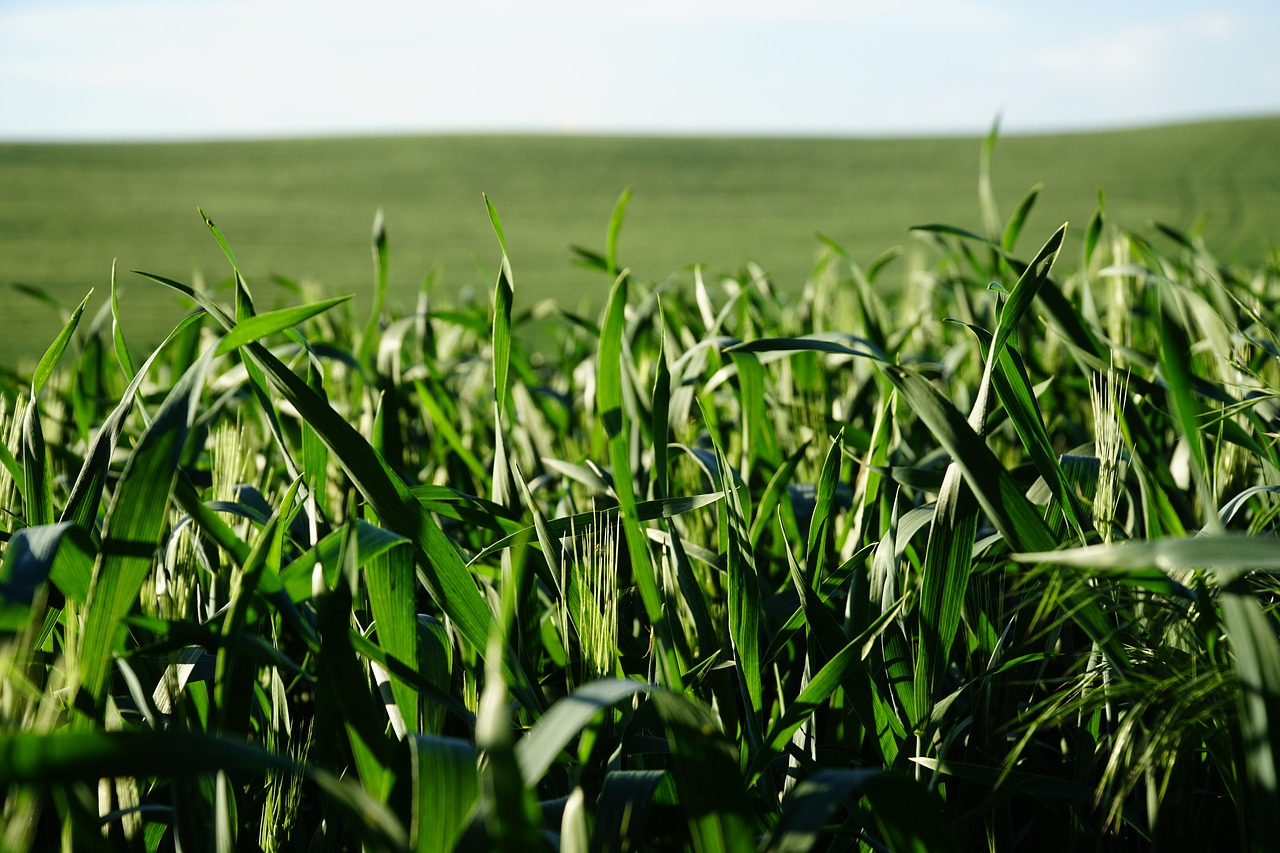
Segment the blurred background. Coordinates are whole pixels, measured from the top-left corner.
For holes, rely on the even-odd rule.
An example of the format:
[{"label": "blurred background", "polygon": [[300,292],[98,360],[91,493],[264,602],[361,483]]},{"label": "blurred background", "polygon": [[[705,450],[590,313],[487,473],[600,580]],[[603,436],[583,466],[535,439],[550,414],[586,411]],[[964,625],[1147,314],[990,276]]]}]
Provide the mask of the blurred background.
[{"label": "blurred background", "polygon": [[991,180],[1004,217],[1035,185],[1044,184],[1020,252],[1028,255],[1065,219],[1078,235],[1104,192],[1111,219],[1141,232],[1156,221],[1200,235],[1223,260],[1260,263],[1280,232],[1280,56],[1273,48],[1280,12],[1275,2],[1080,2],[1066,6],[1004,2],[577,2],[296,2],[292,0],[210,3],[150,0],[0,1],[0,296],[13,330],[0,337],[0,365],[37,357],[62,322],[54,305],[72,306],[96,287],[91,311],[104,303],[116,258],[129,331],[150,340],[180,307],[130,268],[214,286],[230,269],[196,212],[201,206],[227,235],[261,302],[296,300],[276,277],[366,299],[372,276],[368,235],[376,209],[384,209],[391,248],[392,305],[410,306],[428,275],[439,301],[489,297],[500,254],[480,194],[487,193],[501,214],[511,252],[518,308],[552,297],[574,308],[597,305],[609,282],[573,264],[573,244],[601,251],[611,208],[624,187],[635,188],[622,233],[620,263],[654,282],[701,263],[709,275],[737,274],[752,260],[784,290],[801,287],[828,235],[863,265],[895,245],[914,249],[909,227],[934,221],[982,231],[977,192],[980,139],[1000,120]]}]

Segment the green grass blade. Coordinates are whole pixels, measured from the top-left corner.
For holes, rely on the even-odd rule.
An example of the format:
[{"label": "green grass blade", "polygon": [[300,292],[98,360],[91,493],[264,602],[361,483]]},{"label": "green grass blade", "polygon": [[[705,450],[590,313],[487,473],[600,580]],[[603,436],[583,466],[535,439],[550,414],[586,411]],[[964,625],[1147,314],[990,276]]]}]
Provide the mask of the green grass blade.
[{"label": "green grass blade", "polygon": [[[406,484],[395,474],[358,431],[260,344],[248,344],[244,351],[263,369],[272,386],[300,412],[389,529],[412,540],[419,554],[419,575],[434,599],[474,649],[484,652],[492,616],[457,551],[433,519],[423,511]],[[509,662],[513,691],[527,707],[541,707],[541,701],[527,675],[512,658]],[[195,300],[228,330],[235,325],[218,306],[180,283],[145,273],[149,278],[174,289]]]},{"label": "green grass blade", "polygon": [[233,252],[228,242],[220,230],[201,208],[197,208],[198,212],[207,228],[209,229],[238,277],[241,275],[241,271]]},{"label": "green grass blade", "polygon": [[269,769],[292,770],[292,763],[250,743],[188,731],[160,732],[80,732],[64,729],[53,733],[18,732],[0,735],[0,784],[65,784],[76,781],[95,782],[99,779],[119,776],[187,778],[222,770],[256,774]]},{"label": "green grass blade", "polygon": [[1052,550],[1055,541],[1037,510],[1017,487],[1009,474],[963,416],[955,408],[932,384],[914,372],[896,365],[882,365],[881,369],[897,388],[903,397],[959,466],[984,511],[1001,534],[1017,548],[1025,550]]},{"label": "green grass blade", "polygon": [[92,295],[92,288],[82,301],[73,312],[53,342],[47,349],[38,364],[32,377],[31,386],[31,396],[34,404],[34,400],[39,397],[45,383],[65,351],[77,327],[89,299]]},{"label": "green grass blade", "polygon": [[502,259],[494,296],[494,314],[492,328],[492,360],[494,372],[494,386],[499,418],[505,417],[507,409],[508,383],[512,327],[513,279],[505,237],[499,214],[487,196],[483,195],[492,226],[502,251]]},{"label": "green grass blade", "polygon": [[352,296],[342,296],[302,306],[281,309],[251,316],[238,322],[233,330],[224,336],[215,351],[215,355],[221,356],[262,338],[291,328],[350,299]]},{"label": "green grass blade", "polygon": [[899,613],[899,607],[889,607],[875,620],[827,661],[803,689],[789,704],[785,712],[769,729],[762,749],[753,760],[748,776],[753,785],[770,760],[784,749],[797,729],[831,696],[853,669],[861,665],[871,650],[873,641]]},{"label": "green grass blade", "polygon": [[0,633],[16,632],[26,627],[38,592],[46,582],[51,581],[64,596],[81,604],[87,599],[95,548],[87,533],[74,524],[60,523],[54,525],[27,527],[19,530],[7,541],[0,569]]},{"label": "green grass blade", "polygon": [[620,272],[617,261],[617,246],[625,211],[633,191],[631,187],[627,187],[620,195],[611,214],[607,229],[605,258],[608,271],[611,276],[618,276]]},{"label": "green grass blade", "polygon": [[82,687],[96,700],[100,700],[120,622],[136,602],[142,584],[151,570],[154,552],[159,545],[165,526],[167,508],[179,461],[212,358],[210,349],[175,385],[129,457],[104,522],[102,547],[95,566],[81,646]]},{"label": "green grass blade", "polygon": [[417,853],[436,853],[440,851],[453,851],[468,825],[479,797],[478,757],[474,745],[458,738],[414,734],[410,739],[415,797],[410,835]]},{"label": "green grass blade", "polygon": [[[625,332],[625,312],[627,297],[627,277],[625,273],[618,276],[611,292],[601,332],[597,354],[596,405],[599,419],[608,439],[615,491],[617,495],[634,579],[638,587],[645,610],[656,635],[662,684],[672,689],[680,689],[680,670],[663,610],[662,597],[648,544],[637,517],[636,498],[630,460],[631,426],[624,407],[623,336]],[[627,192],[618,204],[624,208]],[[615,216],[620,222],[621,212],[615,208]]]},{"label": "green grass blade", "polygon": [[536,785],[548,771],[562,751],[601,711],[641,692],[653,689],[653,685],[637,681],[614,679],[603,679],[586,684],[550,707],[527,734],[516,743],[515,752],[526,785]]},{"label": "green grass blade", "polygon": [[74,521],[87,529],[93,529],[99,509],[103,490],[108,477],[111,459],[118,445],[128,415],[132,412],[139,387],[160,353],[186,330],[201,319],[203,312],[185,317],[156,349],[148,357],[139,370],[134,373],[130,382],[114,409],[95,435],[62,513],[61,521]]},{"label": "green grass blade", "polygon": [[1127,572],[1149,569],[1167,571],[1206,568],[1237,573],[1253,569],[1272,572],[1280,571],[1280,543],[1272,538],[1228,532],[1190,537],[1172,537],[1143,541],[1128,541],[1053,551],[1014,554],[1014,559],[1027,563],[1050,563],[1077,568]]},{"label": "green grass blade", "polygon": [[844,436],[843,430],[834,438],[826,455],[819,479],[815,504],[810,525],[806,553],[806,582],[810,587],[823,577],[823,571],[834,535],[833,510],[836,487],[839,478],[843,455]]},{"label": "green grass blade", "polygon": [[959,625],[972,567],[972,552],[977,529],[978,511],[971,490],[965,485],[960,466],[953,464],[948,466],[935,508],[927,546],[920,588],[919,619],[915,673],[916,706],[910,709],[913,724],[925,719],[932,709]]},{"label": "green grass blade", "polygon": [[776,469],[755,509],[755,516],[752,522],[749,534],[750,548],[754,551],[759,544],[792,480],[797,466],[806,456],[810,442],[806,441],[802,444]]},{"label": "green grass blade", "polygon": [[[406,539],[369,559],[365,572],[366,587],[377,633],[377,643],[386,654],[416,667],[418,659],[418,623],[416,611],[416,585],[412,546]],[[413,687],[399,679],[393,679],[390,684],[395,704],[408,731],[418,731],[418,696]]]},{"label": "green grass blade", "polygon": [[[257,593],[260,579],[266,574],[278,577],[288,522],[301,480],[294,480],[286,493],[279,508],[260,531],[258,538],[232,588],[230,608],[222,624],[223,637],[228,640],[237,636],[243,628],[253,596]],[[235,656],[230,653],[231,643],[219,647],[215,675],[215,703],[222,723],[228,730],[243,732],[248,730],[248,713],[253,694],[255,672],[239,665]]]},{"label": "green grass blade", "polygon": [[1233,654],[1232,664],[1240,690],[1237,696],[1244,764],[1246,817],[1253,830],[1252,846],[1260,851],[1270,844],[1263,839],[1280,837],[1280,812],[1274,807],[1280,792],[1280,749],[1275,734],[1280,723],[1280,646],[1275,619],[1264,614],[1257,600],[1238,583],[1224,591],[1221,602],[1223,623]]},{"label": "green grass blade", "polygon": [[1196,489],[1201,501],[1206,529],[1216,532],[1220,525],[1217,514],[1211,510],[1218,504],[1209,486],[1209,467],[1200,426],[1201,407],[1192,387],[1191,344],[1188,334],[1185,307],[1175,292],[1165,293],[1161,308],[1159,327],[1160,349],[1160,365],[1169,389],[1169,401],[1173,410],[1175,427],[1190,449],[1191,472]]},{"label": "green grass blade", "polygon": [[1013,252],[1026,220],[1029,215],[1043,188],[1043,184],[1036,184],[1022,200],[1007,224],[1001,239],[1001,247],[1007,252]]},{"label": "green grass blade", "polygon": [[42,526],[52,524],[54,517],[51,475],[37,398],[31,398],[27,408],[23,426],[22,457],[25,521],[29,526]]}]

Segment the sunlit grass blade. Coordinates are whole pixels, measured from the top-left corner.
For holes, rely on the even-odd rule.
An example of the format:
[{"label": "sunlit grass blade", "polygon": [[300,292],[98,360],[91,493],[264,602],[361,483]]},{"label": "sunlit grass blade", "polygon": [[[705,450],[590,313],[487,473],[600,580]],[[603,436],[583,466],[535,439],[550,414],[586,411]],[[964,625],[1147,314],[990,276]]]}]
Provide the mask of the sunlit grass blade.
[{"label": "sunlit grass blade", "polygon": [[65,351],[73,336],[93,291],[91,290],[73,311],[56,338],[45,351],[32,376],[31,385],[31,395],[33,400],[38,398],[46,382]]},{"label": "sunlit grass blade", "polygon": [[840,474],[844,437],[842,430],[833,440],[821,469],[807,543],[805,568],[807,585],[811,586],[823,576],[823,572],[834,535],[833,515],[836,486]]},{"label": "sunlit grass blade", "polygon": [[[422,509],[405,484],[376,453],[365,438],[280,361],[259,344],[249,344],[245,350],[264,370],[274,388],[302,414],[388,528],[412,540],[420,553],[419,574],[436,603],[453,619],[463,636],[477,651],[486,649],[491,614],[453,544],[444,535],[434,520]],[[228,330],[235,325],[218,306],[185,286],[159,276],[147,276],[192,298]],[[513,688],[523,703],[537,708],[541,703],[527,675],[515,668]]]},{"label": "sunlit grass blade", "polygon": [[133,375],[115,408],[95,435],[63,510],[60,520],[76,522],[87,529],[92,528],[97,517],[104,487],[108,476],[111,459],[118,445],[126,419],[133,409],[137,393],[144,378],[162,351],[188,328],[200,320],[203,312],[185,317],[153,352]]},{"label": "sunlit grass blade", "polygon": [[931,709],[959,624],[972,566],[972,553],[978,522],[977,506],[971,490],[965,485],[960,467],[953,463],[948,468],[934,509],[920,587],[919,622],[915,671],[915,694],[918,705],[910,709],[913,722],[924,719]]},{"label": "sunlit grass blade", "polygon": [[528,785],[535,785],[550,768],[560,753],[601,711],[641,692],[652,689],[652,685],[636,681],[616,679],[602,679],[582,686],[550,707],[527,734],[516,743],[515,751],[523,777]]},{"label": "sunlit grass blade", "polygon": [[495,396],[499,419],[503,418],[507,410],[508,380],[512,326],[513,280],[504,232],[497,211],[486,194],[484,198],[492,225],[502,250],[502,259],[494,296],[494,311],[491,341]]},{"label": "sunlit grass blade", "polygon": [[[418,623],[416,611],[416,584],[411,543],[402,539],[400,544],[389,548],[369,559],[365,572],[366,587],[377,633],[378,643],[385,653],[413,666],[418,664]],[[391,690],[404,727],[409,731],[418,731],[418,696],[412,686],[399,679],[391,679]],[[396,732],[403,737],[403,729]]]},{"label": "sunlit grass blade", "polygon": [[131,453],[114,494],[104,524],[101,551],[95,564],[80,655],[83,688],[99,702],[120,622],[137,601],[141,586],[151,570],[154,552],[159,545],[166,521],[166,512],[178,464],[212,358],[210,349],[176,384]]},{"label": "sunlit grass blade", "polygon": [[1240,715],[1240,731],[1245,777],[1246,818],[1252,831],[1251,846],[1257,850],[1264,849],[1280,832],[1280,814],[1274,807],[1280,788],[1280,748],[1274,735],[1280,722],[1280,649],[1275,620],[1264,613],[1256,599],[1237,584],[1224,591],[1221,602],[1224,626],[1233,654],[1233,666],[1239,686],[1237,701]]},{"label": "sunlit grass blade", "polygon": [[612,276],[618,276],[620,272],[617,261],[618,253],[617,254],[618,241],[626,209],[633,191],[631,187],[627,187],[620,195],[611,214],[606,235],[606,245],[605,260],[608,273]]},{"label": "sunlit grass blade", "polygon": [[[624,273],[618,276],[612,288],[602,327],[597,354],[597,378],[596,403],[598,416],[608,439],[615,492],[618,498],[623,528],[634,579],[638,587],[645,610],[656,635],[662,684],[677,690],[680,683],[680,669],[676,660],[670,630],[663,613],[662,597],[648,544],[637,517],[636,498],[629,455],[632,425],[625,412],[623,383],[627,374],[623,367],[623,343],[628,275]],[[625,207],[625,193],[619,207]]]},{"label": "sunlit grass blade", "polygon": [[1013,252],[1026,220],[1035,204],[1043,188],[1043,184],[1036,184],[1023,199],[1006,225],[1000,242],[1003,249],[1008,252]]},{"label": "sunlit grass blade", "polygon": [[289,329],[350,299],[350,296],[342,296],[307,305],[281,309],[252,316],[238,322],[233,330],[224,335],[216,350],[214,355],[223,355],[267,336]]},{"label": "sunlit grass blade", "polygon": [[114,350],[119,364],[126,378],[132,381],[135,372],[121,326],[116,273],[116,262],[113,258],[111,276],[111,295],[110,304],[112,320],[112,334]]},{"label": "sunlit grass blade", "polygon": [[1270,537],[1262,537],[1230,532],[1189,537],[1172,537],[1142,541],[1127,541],[1052,551],[1014,554],[1014,559],[1027,563],[1048,563],[1079,568],[1105,570],[1126,573],[1147,569],[1166,571],[1206,568],[1228,573],[1228,578],[1246,570],[1280,571],[1280,543]]}]

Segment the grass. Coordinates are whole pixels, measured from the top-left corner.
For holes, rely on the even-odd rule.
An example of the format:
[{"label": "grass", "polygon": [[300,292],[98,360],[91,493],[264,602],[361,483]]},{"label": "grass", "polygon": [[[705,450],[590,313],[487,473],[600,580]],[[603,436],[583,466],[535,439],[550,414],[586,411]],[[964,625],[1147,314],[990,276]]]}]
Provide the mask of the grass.
[{"label": "grass", "polygon": [[[628,210],[624,249],[639,280],[659,280],[693,262],[734,275],[748,258],[763,266],[783,291],[798,291],[816,258],[815,230],[832,236],[864,264],[891,246],[908,244],[907,227],[935,220],[974,230],[984,223],[974,204],[976,139],[630,139],[583,137],[429,137],[150,145],[0,145],[0,287],[19,282],[43,289],[67,305],[93,287],[105,293],[112,257],[122,270],[142,268],[185,281],[197,270],[214,282],[226,275],[217,246],[191,227],[197,203],[213,213],[240,253],[261,300],[291,300],[268,287],[271,273],[318,282],[329,292],[369,293],[367,230],[375,209],[384,208],[395,250],[390,283],[391,303],[410,310],[422,277],[434,267],[441,271],[439,295],[455,301],[466,286],[479,301],[487,298],[496,261],[479,195],[488,191],[502,211],[521,270],[521,308],[547,298],[596,311],[607,296],[608,283],[572,266],[569,245],[595,246],[599,227],[623,186],[638,190]],[[1029,226],[1045,233],[1063,221],[1086,222],[1104,189],[1116,223],[1140,231],[1156,220],[1188,232],[1204,213],[1207,245],[1223,260],[1260,263],[1280,210],[1280,118],[1098,133],[1000,139],[993,177],[993,194],[1006,217],[1035,183],[1045,184]],[[7,299],[12,326],[25,331],[0,341],[0,365],[43,347],[64,321],[35,299]],[[135,345],[155,344],[180,314],[174,303],[125,280],[124,295]]]},{"label": "grass", "polygon": [[[1222,263],[1201,238],[1171,228],[1138,234],[1094,209],[1079,227],[1035,229],[1025,210],[998,216],[984,188],[971,224],[920,229],[921,251],[864,266],[830,240],[801,289],[786,291],[762,269],[651,282],[630,273],[628,193],[587,248],[603,299],[598,314],[524,311],[516,226],[492,204],[493,299],[441,309],[426,293],[408,313],[337,298],[266,310],[244,248],[205,220],[232,284],[209,290],[151,271],[130,284],[190,308],[161,343],[135,358],[128,309],[73,312],[29,370],[0,382],[0,844],[6,849],[700,850],[1268,849],[1275,835],[1280,687],[1277,406],[1280,389],[1280,269],[1271,263]],[[389,242],[374,228],[374,305],[384,302]]]}]

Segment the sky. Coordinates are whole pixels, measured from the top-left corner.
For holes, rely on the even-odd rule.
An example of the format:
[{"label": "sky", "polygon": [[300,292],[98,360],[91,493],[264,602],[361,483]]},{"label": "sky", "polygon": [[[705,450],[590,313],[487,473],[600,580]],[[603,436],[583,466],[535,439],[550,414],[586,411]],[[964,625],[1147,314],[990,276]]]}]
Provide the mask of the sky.
[{"label": "sky", "polygon": [[629,2],[602,0],[473,0],[451,3],[393,0],[205,0],[0,0],[0,140],[166,140],[417,133],[492,132],[853,136],[982,133],[1000,114],[1004,133],[1102,129],[1210,118],[1280,113],[1280,4],[1274,0],[1013,2],[990,0],[701,0]]}]

